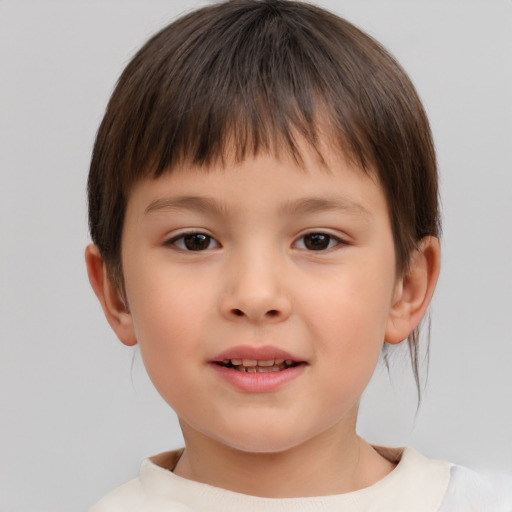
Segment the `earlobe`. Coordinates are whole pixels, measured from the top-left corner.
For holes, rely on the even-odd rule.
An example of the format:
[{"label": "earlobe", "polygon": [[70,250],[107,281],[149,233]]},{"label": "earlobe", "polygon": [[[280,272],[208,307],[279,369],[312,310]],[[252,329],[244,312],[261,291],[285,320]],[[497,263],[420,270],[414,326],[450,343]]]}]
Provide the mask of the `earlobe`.
[{"label": "earlobe", "polygon": [[406,339],[409,335],[420,323],[427,310],[432,298],[440,271],[440,245],[437,237],[427,236],[420,241],[417,248],[412,252],[408,271],[397,283],[385,335],[385,343],[396,344]]},{"label": "earlobe", "polygon": [[137,344],[132,317],[118,288],[112,282],[103,259],[98,248],[95,244],[89,244],[86,249],[85,253],[85,257],[89,280],[94,292],[99,300],[108,322],[123,344],[131,346]]}]

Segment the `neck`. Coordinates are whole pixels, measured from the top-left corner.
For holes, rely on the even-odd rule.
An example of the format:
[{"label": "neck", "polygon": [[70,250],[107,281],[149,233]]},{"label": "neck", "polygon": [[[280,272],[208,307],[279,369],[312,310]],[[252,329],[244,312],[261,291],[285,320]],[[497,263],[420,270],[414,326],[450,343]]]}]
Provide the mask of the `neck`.
[{"label": "neck", "polygon": [[318,436],[300,445],[278,453],[251,453],[238,450],[208,438],[182,424],[186,444],[186,448],[174,471],[179,476],[244,494],[272,498],[300,497],[329,495],[350,492],[369,486],[386,476],[395,466],[378,454],[373,448],[356,434],[354,425],[349,428],[337,425]]}]

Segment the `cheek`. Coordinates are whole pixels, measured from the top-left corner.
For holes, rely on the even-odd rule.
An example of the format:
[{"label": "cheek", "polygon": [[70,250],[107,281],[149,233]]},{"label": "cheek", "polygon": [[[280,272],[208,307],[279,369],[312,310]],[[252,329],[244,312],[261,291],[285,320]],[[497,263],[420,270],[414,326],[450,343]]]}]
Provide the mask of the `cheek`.
[{"label": "cheek", "polygon": [[156,389],[167,403],[176,410],[181,410],[184,404],[193,403],[199,392],[195,387],[195,382],[193,378],[194,365],[201,361],[201,349],[202,331],[197,320],[197,311],[187,306],[185,301],[176,300],[160,301],[156,298],[152,303],[148,302],[138,310],[134,320],[139,348],[147,373]]},{"label": "cheek", "polygon": [[317,340],[316,346],[318,354],[328,361],[328,371],[339,376],[345,386],[353,386],[364,389],[371,376],[378,361],[382,349],[393,292],[393,272],[388,270],[393,268],[394,263],[391,259],[391,264],[382,265],[379,261],[364,261],[361,266],[351,266],[350,272],[342,273],[334,279],[322,286],[323,293],[318,293],[316,297],[310,297],[306,307],[314,319],[311,323],[312,329],[311,336]]},{"label": "cheek", "polygon": [[155,258],[144,265],[138,265],[127,279],[127,294],[140,342],[152,340],[153,336],[147,335],[149,331],[157,331],[152,333],[158,337],[159,331],[168,332],[172,331],[179,339],[189,329],[194,329],[205,312],[212,309],[212,286],[205,285],[205,280],[197,277],[197,275],[187,273],[185,269],[177,269],[172,266],[163,258]]},{"label": "cheek", "polygon": [[172,379],[181,372],[191,357],[201,357],[201,347],[205,332],[205,325],[210,324],[209,316],[214,310],[211,296],[208,296],[208,288],[177,276],[167,275],[160,272],[143,272],[136,275],[130,282],[130,287],[127,292],[135,333],[146,368],[155,385],[159,388],[158,382]]},{"label": "cheek", "polygon": [[308,299],[308,308],[312,311],[316,311],[317,316],[322,319],[321,326],[329,331],[337,333],[348,341],[352,340],[359,343],[366,339],[369,343],[374,337],[382,338],[390,311],[394,288],[393,281],[394,277],[388,266],[376,264],[372,265],[363,263],[358,269],[353,267],[326,282],[319,288],[320,292]]}]

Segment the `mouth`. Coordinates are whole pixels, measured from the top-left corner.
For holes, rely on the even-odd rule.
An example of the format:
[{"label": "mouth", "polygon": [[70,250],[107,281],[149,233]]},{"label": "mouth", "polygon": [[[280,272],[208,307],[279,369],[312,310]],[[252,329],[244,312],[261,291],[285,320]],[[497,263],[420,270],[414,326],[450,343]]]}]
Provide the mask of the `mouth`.
[{"label": "mouth", "polygon": [[232,388],[242,392],[251,394],[270,393],[276,392],[304,374],[309,363],[301,358],[274,346],[259,346],[241,345],[224,351],[209,361],[211,366],[218,377]]},{"label": "mouth", "polygon": [[290,359],[267,359],[263,360],[249,359],[225,359],[214,363],[220,366],[240,372],[253,373],[265,373],[282,371],[296,366],[301,363]]}]

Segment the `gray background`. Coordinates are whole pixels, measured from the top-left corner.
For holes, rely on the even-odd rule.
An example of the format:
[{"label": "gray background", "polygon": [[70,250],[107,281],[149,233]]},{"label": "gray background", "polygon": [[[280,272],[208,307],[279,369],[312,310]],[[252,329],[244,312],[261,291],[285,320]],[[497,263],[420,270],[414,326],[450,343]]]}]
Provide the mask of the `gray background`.
[{"label": "gray background", "polygon": [[[136,474],[141,457],[182,444],[175,416],[150,386],[138,353],[121,345],[112,334],[88,285],[82,253],[87,241],[85,184],[93,138],[115,80],[131,55],[150,34],[181,12],[200,4],[196,1],[0,0],[0,242],[1,246],[0,285],[0,511],[84,511],[105,492]],[[342,0],[321,2],[381,40],[399,58],[412,77],[429,113],[438,150],[444,218],[443,269],[433,308],[431,362],[428,389],[417,417],[413,384],[405,351],[395,356],[390,379],[380,367],[363,400],[358,430],[371,441],[388,445],[411,445],[429,455],[476,467],[512,469],[511,363],[512,359],[512,201],[512,137],[512,2],[508,0],[455,1]]]}]

